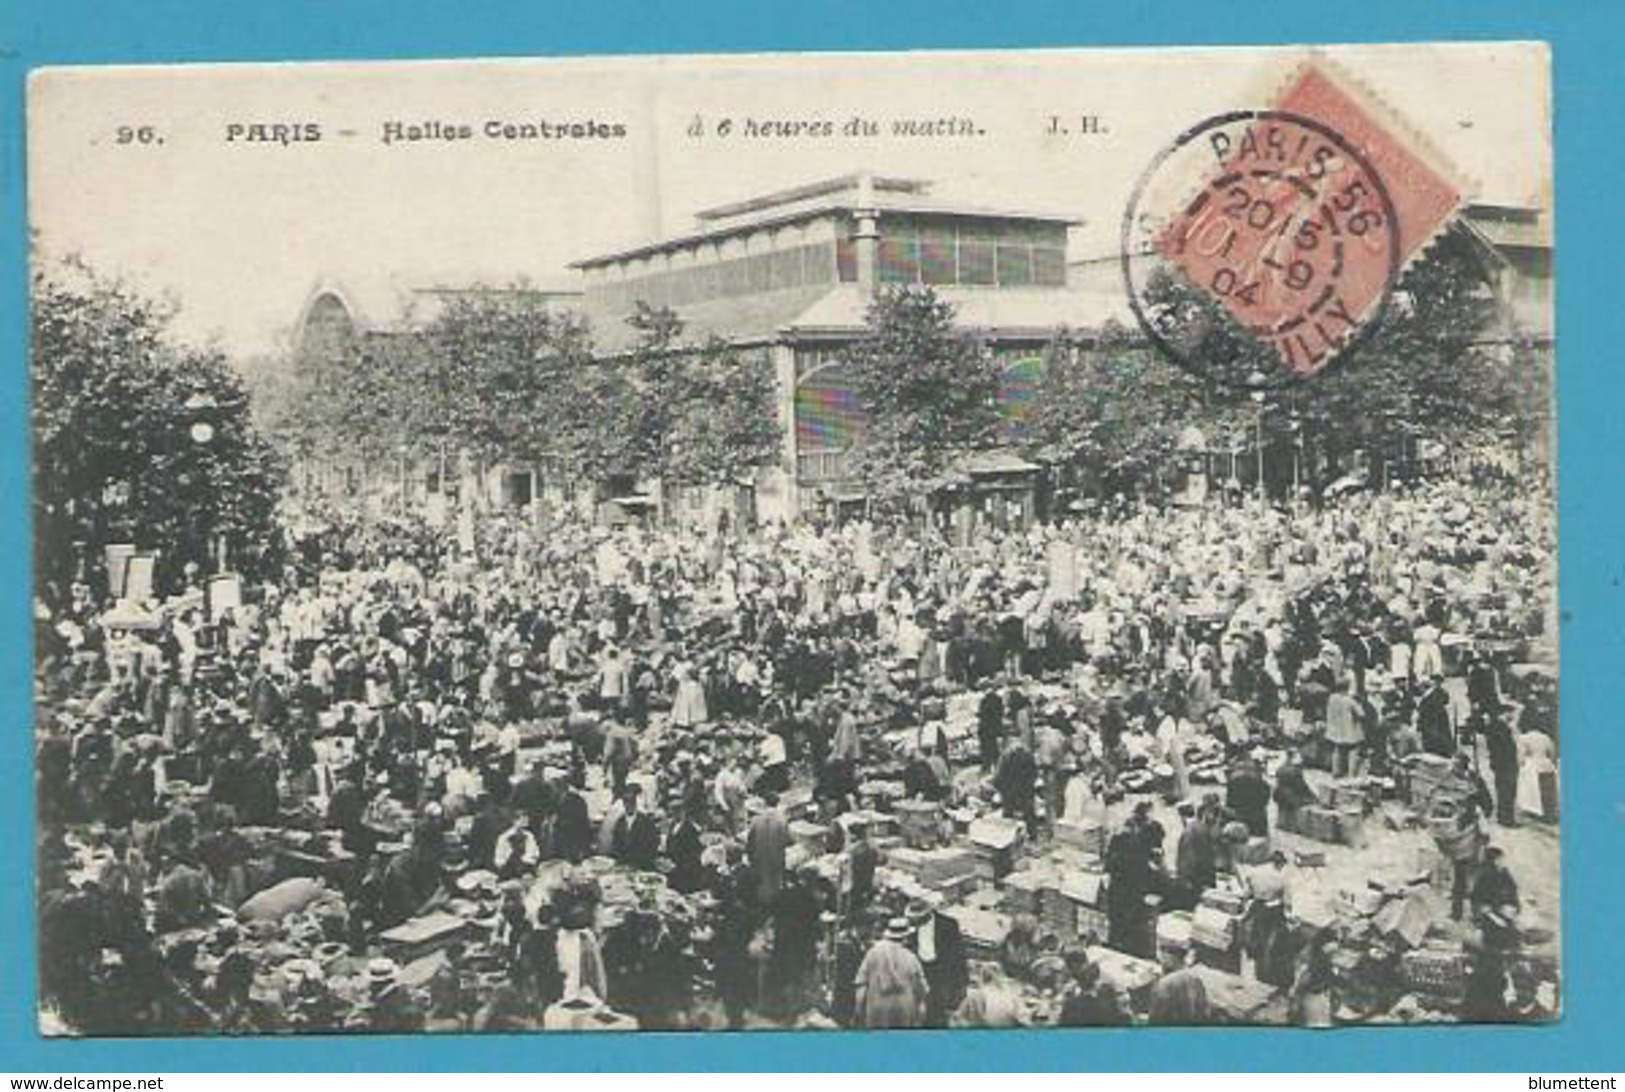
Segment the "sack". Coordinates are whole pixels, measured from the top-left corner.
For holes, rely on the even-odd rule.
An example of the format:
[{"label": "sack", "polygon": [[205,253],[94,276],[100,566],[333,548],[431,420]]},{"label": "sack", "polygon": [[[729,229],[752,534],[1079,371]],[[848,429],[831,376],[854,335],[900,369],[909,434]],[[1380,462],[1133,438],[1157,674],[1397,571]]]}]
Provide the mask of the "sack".
[{"label": "sack", "polygon": [[266,921],[278,921],[289,914],[300,911],[313,902],[325,892],[325,886],[320,880],[308,877],[293,877],[255,894],[240,905],[237,911],[238,920],[243,922]]}]

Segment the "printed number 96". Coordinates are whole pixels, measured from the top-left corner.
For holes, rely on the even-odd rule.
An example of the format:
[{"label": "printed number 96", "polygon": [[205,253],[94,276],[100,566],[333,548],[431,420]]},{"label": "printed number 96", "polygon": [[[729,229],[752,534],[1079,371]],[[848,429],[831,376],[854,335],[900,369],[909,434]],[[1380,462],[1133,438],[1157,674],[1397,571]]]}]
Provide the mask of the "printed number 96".
[{"label": "printed number 96", "polygon": [[163,138],[153,126],[119,126],[115,132],[115,142],[120,145],[139,144],[148,145],[163,144]]}]

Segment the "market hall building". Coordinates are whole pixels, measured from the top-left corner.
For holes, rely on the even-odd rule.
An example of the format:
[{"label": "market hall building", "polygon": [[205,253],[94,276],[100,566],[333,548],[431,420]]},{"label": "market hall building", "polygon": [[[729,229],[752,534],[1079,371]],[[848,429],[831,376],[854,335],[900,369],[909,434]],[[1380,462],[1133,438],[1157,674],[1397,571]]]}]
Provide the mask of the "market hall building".
[{"label": "market hall building", "polygon": [[[1069,232],[1082,221],[1068,214],[981,207],[937,198],[927,181],[856,173],[698,211],[693,231],[572,263],[584,280],[579,304],[592,323],[601,353],[612,356],[629,348],[636,333],[625,321],[641,302],[675,311],[693,340],[715,335],[774,370],[783,440],[781,457],[725,501],[749,519],[782,520],[861,509],[864,493],[848,472],[847,456],[863,431],[864,417],[852,376],[840,357],[862,335],[873,291],[889,285],[927,285],[955,308],[958,326],[983,338],[1004,368],[1000,402],[1012,448],[968,455],[957,469],[958,493],[982,519],[1026,523],[1034,517],[1036,468],[1012,450],[1037,391],[1042,354],[1063,328],[1084,341],[1108,319],[1132,320],[1120,291],[1085,291],[1068,284]],[[718,498],[660,498],[668,516],[694,515]]]},{"label": "market hall building", "polygon": [[[965,456],[943,497],[961,523],[1025,524],[1041,513],[1040,469],[1020,456],[1024,417],[1037,402],[1044,352],[1064,329],[1076,351],[1085,351],[1108,320],[1132,328],[1117,254],[1075,256],[1068,247],[1079,218],[1062,213],[990,208],[940,199],[928,181],[855,173],[698,211],[688,232],[572,263],[574,282],[524,290],[547,306],[580,311],[590,320],[600,352],[612,357],[629,349],[636,334],[626,320],[641,302],[675,311],[693,342],[713,334],[774,371],[782,445],[779,458],[731,490],[668,489],[656,481],[577,482],[518,463],[488,467],[458,482],[490,507],[525,508],[534,503],[680,521],[713,522],[723,510],[744,521],[782,521],[863,511],[864,490],[848,471],[847,456],[862,433],[864,414],[841,352],[862,337],[871,294],[884,285],[925,284],[955,308],[959,326],[982,337],[1001,362],[1006,447]],[[1518,346],[1551,352],[1551,237],[1542,211],[1521,204],[1470,204],[1450,232],[1474,258],[1499,317],[1484,339],[1513,366]],[[386,337],[399,332],[403,298],[418,322],[451,295],[515,291],[480,287],[401,286],[370,300],[325,281],[310,295],[299,319],[297,341],[313,352],[355,336]],[[1193,428],[1182,433],[1179,497],[1194,501],[1227,481],[1250,488],[1249,468],[1265,465],[1274,492],[1281,495],[1300,475],[1298,450],[1275,442],[1260,460],[1251,434],[1212,438]],[[422,466],[409,476],[413,504],[421,500],[432,519],[446,510],[448,481],[444,466]],[[323,468],[347,493],[369,495],[366,465]],[[1421,448],[1413,435],[1403,453],[1414,463]]]}]

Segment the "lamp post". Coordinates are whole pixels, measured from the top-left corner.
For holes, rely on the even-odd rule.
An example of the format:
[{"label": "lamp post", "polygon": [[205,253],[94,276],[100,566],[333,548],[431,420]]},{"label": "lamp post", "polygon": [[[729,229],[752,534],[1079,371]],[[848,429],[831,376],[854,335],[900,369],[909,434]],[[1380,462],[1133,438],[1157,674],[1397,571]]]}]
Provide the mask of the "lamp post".
[{"label": "lamp post", "polygon": [[[216,430],[211,418],[218,407],[216,400],[206,391],[198,389],[182,405],[183,414],[189,423],[187,427],[188,436],[197,449],[206,451],[215,437]],[[206,552],[212,556],[214,573],[224,572],[226,559],[223,540],[216,543],[212,520],[204,528],[204,540]]]},{"label": "lamp post", "polygon": [[1268,378],[1260,371],[1254,371],[1248,375],[1249,396],[1255,405],[1255,441],[1258,497],[1260,509],[1265,506],[1264,452],[1262,428],[1266,393],[1263,387]]},{"label": "lamp post", "polygon": [[1301,471],[1304,446],[1301,421],[1294,411],[1289,427],[1293,437],[1292,490],[1292,499],[1291,508],[1294,513],[1298,512],[1302,492]]}]

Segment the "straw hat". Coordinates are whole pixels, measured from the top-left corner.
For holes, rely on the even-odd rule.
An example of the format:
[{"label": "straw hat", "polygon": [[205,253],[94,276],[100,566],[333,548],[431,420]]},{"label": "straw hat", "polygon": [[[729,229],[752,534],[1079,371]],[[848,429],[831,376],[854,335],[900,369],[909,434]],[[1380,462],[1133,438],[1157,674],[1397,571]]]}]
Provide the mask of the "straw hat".
[{"label": "straw hat", "polygon": [[889,920],[885,929],[884,938],[895,941],[905,941],[911,936],[913,931],[907,919],[903,917],[894,917]]},{"label": "straw hat", "polygon": [[398,966],[394,960],[384,957],[379,957],[369,961],[367,969],[367,979],[369,987],[375,991],[381,991],[396,984],[398,972]]},{"label": "straw hat", "polygon": [[930,902],[922,898],[918,898],[910,901],[906,909],[906,917],[911,926],[918,927],[930,922],[934,919],[935,909]]}]

